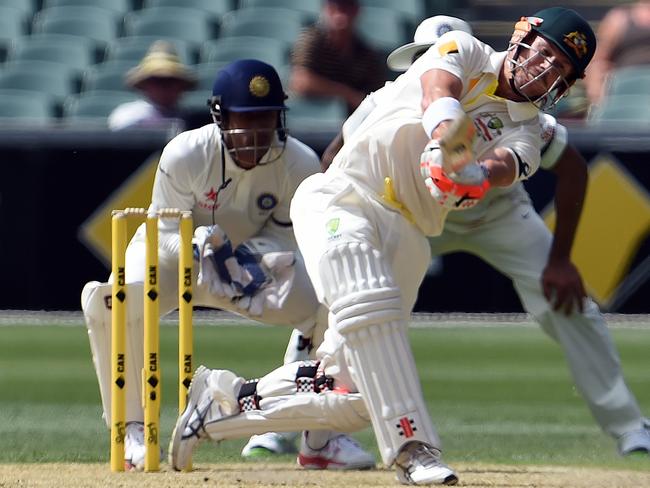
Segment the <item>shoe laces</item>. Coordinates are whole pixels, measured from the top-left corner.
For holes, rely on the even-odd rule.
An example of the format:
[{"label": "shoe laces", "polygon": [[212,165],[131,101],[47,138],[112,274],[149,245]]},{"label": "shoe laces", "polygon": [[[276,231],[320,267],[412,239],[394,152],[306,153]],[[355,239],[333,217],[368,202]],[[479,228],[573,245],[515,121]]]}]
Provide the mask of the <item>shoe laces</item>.
[{"label": "shoe laces", "polygon": [[[397,464],[398,464],[409,473],[419,466],[423,467],[425,469],[442,465],[441,464],[440,459],[440,450],[437,449],[427,444],[417,442],[412,445],[407,447],[403,452],[401,456],[398,456]],[[403,461],[398,458],[402,457]]]},{"label": "shoe laces", "polygon": [[202,406],[197,405],[194,409],[194,411],[182,435],[182,439],[186,439],[192,437],[196,437],[200,439],[202,437],[207,433],[205,429],[205,420],[213,404],[213,400],[211,399]]}]

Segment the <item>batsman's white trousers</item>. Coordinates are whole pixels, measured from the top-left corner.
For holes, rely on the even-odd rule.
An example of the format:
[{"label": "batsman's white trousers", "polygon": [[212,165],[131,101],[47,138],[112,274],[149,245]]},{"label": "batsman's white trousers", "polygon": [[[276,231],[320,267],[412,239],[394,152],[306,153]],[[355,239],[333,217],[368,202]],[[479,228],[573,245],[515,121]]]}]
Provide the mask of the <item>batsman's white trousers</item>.
[{"label": "batsman's white trousers", "polygon": [[430,261],[428,242],[422,232],[398,212],[388,208],[376,198],[359,188],[341,172],[331,168],[327,173],[312,175],[301,184],[292,200],[291,213],[295,235],[318,298],[330,310],[329,323],[324,342],[316,353],[326,374],[335,378],[335,384],[352,392],[360,392],[368,409],[384,463],[391,465],[403,444],[412,441],[422,441],[439,448],[440,443],[427,412],[407,335],[408,318],[416,299],[419,286]]},{"label": "batsman's white trousers", "polygon": [[474,254],[511,279],[524,307],[536,320],[547,334],[561,345],[576,386],[602,429],[613,437],[617,437],[629,431],[642,428],[642,415],[635,398],[624,381],[619,358],[603,317],[592,299],[584,300],[584,313],[574,312],[568,316],[560,311],[556,312],[545,298],[541,284],[541,278],[551,247],[552,235],[541,218],[535,211],[523,189],[519,189],[489,204],[480,220],[472,222],[454,222],[453,214],[449,217],[441,235],[430,239],[432,255],[436,256],[451,252],[464,251]]}]

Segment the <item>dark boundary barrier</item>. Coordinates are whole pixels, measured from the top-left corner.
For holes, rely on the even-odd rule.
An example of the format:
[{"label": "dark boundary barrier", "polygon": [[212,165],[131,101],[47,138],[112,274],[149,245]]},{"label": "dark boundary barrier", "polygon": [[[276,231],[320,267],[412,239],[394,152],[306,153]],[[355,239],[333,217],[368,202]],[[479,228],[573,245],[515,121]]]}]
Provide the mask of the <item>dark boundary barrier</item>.
[{"label": "dark boundary barrier", "polygon": [[[77,238],[79,227],[122,182],[135,172],[146,159],[160,150],[171,136],[167,131],[153,130],[111,133],[103,128],[5,128],[0,128],[0,268],[2,275],[0,287],[0,309],[61,310],[78,310],[80,290],[86,281],[107,279],[108,269]],[[442,274],[426,277],[415,310],[437,312],[521,312],[521,307],[509,281],[476,258],[463,254],[453,254],[442,258]],[[611,152],[643,188],[650,190],[650,131],[618,129],[614,132],[570,126],[570,138],[588,160],[603,152]],[[650,278],[641,276],[640,282],[613,311],[625,313],[650,313]],[[537,208],[541,210],[551,202],[554,184],[552,175],[540,171],[527,185]],[[293,133],[320,153],[332,137],[333,133]],[[650,240],[647,234],[632,263],[633,270],[650,255]],[[473,278],[470,283],[466,278],[469,272]]]}]

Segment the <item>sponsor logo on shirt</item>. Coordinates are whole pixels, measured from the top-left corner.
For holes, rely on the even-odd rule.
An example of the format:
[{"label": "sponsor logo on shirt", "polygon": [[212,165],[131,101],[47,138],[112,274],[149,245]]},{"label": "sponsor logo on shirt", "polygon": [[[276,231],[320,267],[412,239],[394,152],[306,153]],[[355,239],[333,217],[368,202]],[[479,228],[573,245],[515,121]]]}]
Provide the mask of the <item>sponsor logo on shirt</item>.
[{"label": "sponsor logo on shirt", "polygon": [[478,114],[474,121],[478,134],[483,140],[488,142],[494,139],[494,138],[502,135],[502,130],[504,127],[503,121],[494,113],[483,112]]},{"label": "sponsor logo on shirt", "polygon": [[198,202],[197,205],[200,208],[210,210],[215,210],[218,208],[217,199],[218,192],[216,191],[214,187],[211,187],[209,191],[204,194],[205,199]]}]

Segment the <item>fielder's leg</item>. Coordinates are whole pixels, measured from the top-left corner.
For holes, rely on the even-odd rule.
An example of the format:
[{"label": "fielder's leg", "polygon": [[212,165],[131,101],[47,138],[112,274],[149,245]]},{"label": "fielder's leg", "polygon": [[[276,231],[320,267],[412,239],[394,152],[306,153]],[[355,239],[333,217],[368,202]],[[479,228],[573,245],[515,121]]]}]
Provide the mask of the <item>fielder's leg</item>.
[{"label": "fielder's leg", "polygon": [[[126,421],[125,444],[125,461],[129,469],[133,468],[139,470],[144,467],[144,436],[143,423],[144,417],[141,400],[141,373],[143,357],[143,337],[142,328],[136,325],[142,323],[143,306],[143,288],[142,283],[127,284],[127,316],[125,372]],[[81,302],[89,337],[93,360],[98,380],[103,408],[103,417],[109,427],[111,416],[111,312],[112,284],[93,281],[86,284],[82,292]]]},{"label": "fielder's leg", "polygon": [[[604,319],[596,304],[590,298],[583,302],[583,314],[574,310],[569,316],[554,310],[544,296],[541,285],[541,277],[552,242],[552,235],[540,217],[523,196],[519,206],[514,206],[496,218],[486,217],[487,224],[458,237],[465,249],[478,255],[497,269],[511,278],[524,307],[536,320],[547,334],[561,345],[576,387],[587,403],[594,417],[603,430],[619,441],[619,451],[623,454],[637,450],[650,451],[650,435],[644,425],[644,419],[634,396],[625,382],[618,354]],[[503,238],[517,234],[517,239]]]}]

